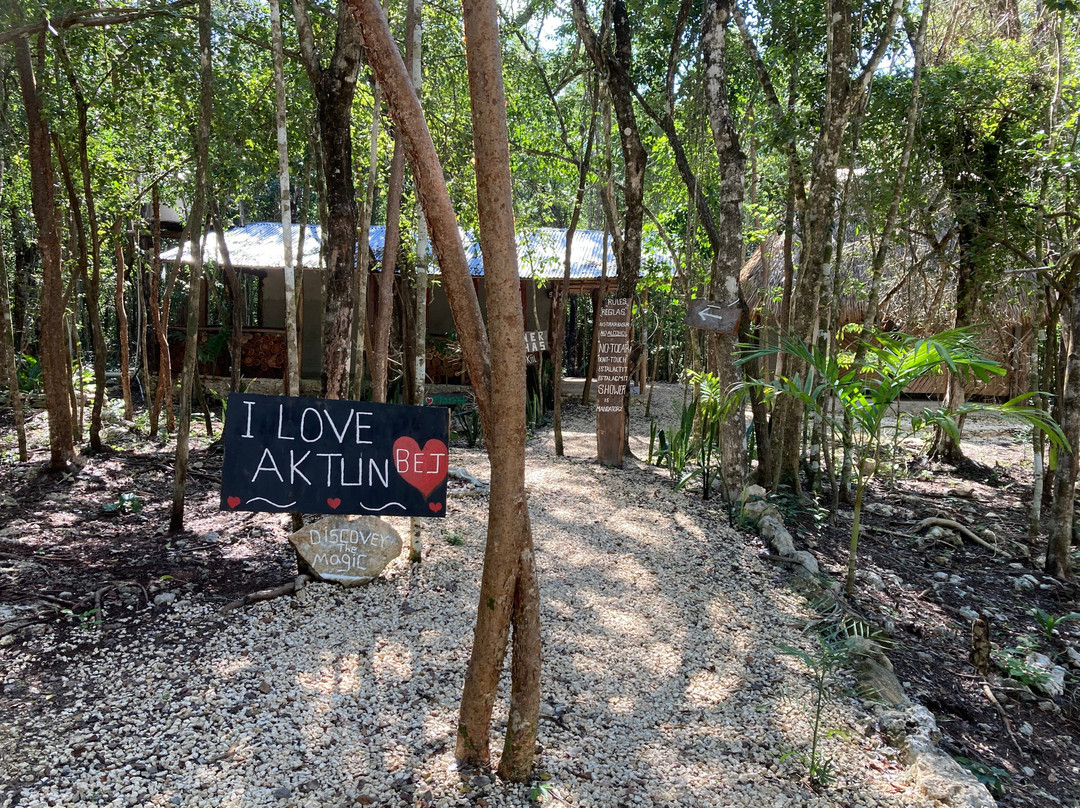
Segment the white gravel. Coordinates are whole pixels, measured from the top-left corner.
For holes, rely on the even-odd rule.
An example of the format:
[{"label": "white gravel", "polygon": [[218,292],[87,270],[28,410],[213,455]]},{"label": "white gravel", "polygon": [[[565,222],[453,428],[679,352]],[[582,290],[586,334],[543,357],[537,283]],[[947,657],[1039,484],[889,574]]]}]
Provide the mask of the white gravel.
[{"label": "white gravel", "polygon": [[[59,643],[51,631],[0,649],[5,702],[18,707],[0,720],[0,806],[516,806],[527,805],[534,788],[545,806],[922,806],[893,750],[877,737],[860,701],[841,695],[827,709],[823,753],[833,759],[838,779],[818,792],[805,783],[805,766],[787,753],[809,751],[811,685],[806,669],[777,650],[781,642],[813,648],[798,628],[806,607],[782,582],[787,572],[757,560],[757,539],[729,530],[725,514],[694,492],[676,492],[664,473],[632,460],[623,472],[596,466],[589,413],[577,407],[567,418],[565,459],[554,458],[550,433],[530,443],[528,482],[543,601],[544,671],[538,785],[512,786],[487,775],[459,775],[452,762],[456,714],[477,602],[486,516],[484,498],[451,496],[446,519],[428,521],[425,562],[412,568],[401,556],[372,584],[351,591],[316,583],[296,596],[258,604],[222,617],[216,603],[184,595],[155,615],[83,630]],[[33,657],[55,661],[50,687],[22,678]],[[454,450],[451,462],[487,479],[482,453]],[[647,434],[647,423],[635,404],[634,429]],[[500,697],[496,721],[505,721],[505,699]],[[654,410],[668,414],[671,406],[654,401]],[[502,744],[499,722],[492,749]]]}]

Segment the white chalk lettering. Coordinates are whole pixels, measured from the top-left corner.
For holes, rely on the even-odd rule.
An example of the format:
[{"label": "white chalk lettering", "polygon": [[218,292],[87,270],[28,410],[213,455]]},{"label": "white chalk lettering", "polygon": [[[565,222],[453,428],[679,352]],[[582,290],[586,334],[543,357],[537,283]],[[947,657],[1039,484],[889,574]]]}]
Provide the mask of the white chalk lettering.
[{"label": "white chalk lettering", "polygon": [[251,401],[245,401],[244,403],[247,409],[246,431],[241,435],[245,438],[250,438],[254,437],[251,431],[251,412],[255,402]]},{"label": "white chalk lettering", "polygon": [[[253,484],[257,479],[260,473],[264,471],[271,471],[276,475],[280,482],[284,482],[279,470],[272,454],[268,448],[264,448],[262,457],[260,459],[259,464],[251,481]],[[266,460],[270,460],[268,466],[263,465]]]},{"label": "white chalk lettering", "polygon": [[[323,427],[320,412],[314,408],[308,407],[302,413],[300,425],[300,435],[302,440],[309,443],[314,443],[320,440],[323,434]],[[318,426],[318,433],[314,438],[309,438],[306,433],[305,426],[307,419],[309,413],[314,413],[316,423]]]},{"label": "white chalk lettering", "polygon": [[295,453],[290,449],[290,484],[295,484],[296,477],[299,476],[306,484],[310,485],[311,481],[299,470],[299,465],[304,462],[310,454],[310,451],[306,452],[299,460],[295,460]]}]

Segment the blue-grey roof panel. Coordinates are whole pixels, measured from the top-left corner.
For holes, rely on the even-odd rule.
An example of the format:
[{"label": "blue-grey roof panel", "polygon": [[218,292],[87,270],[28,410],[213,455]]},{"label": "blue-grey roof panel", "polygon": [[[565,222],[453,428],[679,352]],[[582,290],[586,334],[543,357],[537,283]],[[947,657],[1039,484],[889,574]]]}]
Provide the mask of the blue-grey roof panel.
[{"label": "blue-grey roof panel", "polygon": [[[232,266],[260,269],[280,268],[284,263],[282,225],[276,222],[255,222],[226,231],[225,240]],[[558,228],[538,228],[518,233],[519,274],[523,278],[554,279],[563,278],[566,230]],[[600,277],[603,251],[603,235],[601,231],[580,229],[575,232],[571,255],[571,279],[590,279]],[[304,266],[311,268],[321,267],[321,231],[318,225],[307,225],[304,244]],[[484,273],[482,252],[478,240],[470,233],[462,232],[462,240],[471,275],[481,278]],[[377,262],[381,262],[385,236],[385,225],[373,225],[370,230],[369,244]],[[222,263],[216,238],[212,231],[204,239],[204,260]],[[612,243],[609,239],[606,271],[607,277],[614,277],[617,272]],[[175,247],[162,252],[161,260],[176,261],[178,251]],[[293,251],[298,248],[300,225],[292,225]],[[183,261],[190,262],[190,249],[185,249]],[[659,260],[670,263],[664,255],[656,255]],[[431,272],[438,274],[438,267],[433,264]]]}]

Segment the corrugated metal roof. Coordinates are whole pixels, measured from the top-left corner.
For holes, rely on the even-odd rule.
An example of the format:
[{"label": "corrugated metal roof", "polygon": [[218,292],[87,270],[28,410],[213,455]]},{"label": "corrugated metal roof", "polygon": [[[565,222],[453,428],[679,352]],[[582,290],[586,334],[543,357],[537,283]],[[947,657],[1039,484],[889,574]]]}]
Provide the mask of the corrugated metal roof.
[{"label": "corrugated metal roof", "polygon": [[[225,240],[232,266],[259,269],[280,268],[283,264],[282,225],[275,222],[256,222],[226,231]],[[566,237],[566,230],[558,228],[539,228],[518,234],[519,275],[524,278],[557,279],[562,277]],[[578,229],[574,235],[571,257],[571,279],[597,279],[601,274],[603,231]],[[304,245],[304,267],[321,267],[321,231],[318,225],[308,225]],[[462,239],[471,275],[481,277],[484,273],[480,244],[471,234],[462,232]],[[377,262],[381,261],[385,235],[385,225],[373,225],[370,230],[369,243]],[[204,242],[204,260],[223,263],[212,230]],[[616,277],[616,266],[612,243],[609,238],[607,272],[608,277]],[[178,251],[175,247],[161,252],[162,261],[176,261]],[[300,225],[293,225],[293,250],[298,245]],[[190,249],[185,249],[183,263],[190,263]],[[670,260],[658,253],[658,259],[670,265]],[[438,273],[437,265],[431,271]]]}]

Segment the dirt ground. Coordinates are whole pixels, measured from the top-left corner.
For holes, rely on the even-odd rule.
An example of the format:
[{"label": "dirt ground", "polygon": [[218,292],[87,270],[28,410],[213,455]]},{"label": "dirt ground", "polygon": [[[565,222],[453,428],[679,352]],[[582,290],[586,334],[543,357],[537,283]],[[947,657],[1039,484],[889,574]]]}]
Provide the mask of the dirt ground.
[{"label": "dirt ground", "polygon": [[[1080,649],[1080,620],[1062,622],[1048,638],[1033,613],[1036,607],[1055,617],[1080,610],[1077,586],[1062,584],[1041,573],[1045,534],[1029,547],[1026,536],[1032,484],[1029,438],[1022,429],[977,421],[967,427],[965,449],[971,461],[959,468],[925,462],[912,442],[894,470],[879,476],[868,495],[860,553],[861,578],[853,606],[886,628],[893,645],[890,656],[910,696],[932,710],[943,731],[942,745],[986,781],[1002,806],[1080,806],[1080,692],[1077,666],[1069,664],[1067,648]],[[158,608],[153,603],[156,592],[186,589],[197,597],[225,602],[247,592],[288,581],[295,573],[295,557],[284,539],[287,517],[271,514],[222,514],[218,510],[222,450],[200,423],[195,425],[185,533],[167,534],[173,470],[173,444],[154,441],[118,416],[114,401],[105,430],[106,451],[89,457],[79,474],[56,476],[40,472],[46,454],[38,447],[29,463],[17,463],[14,432],[6,411],[0,417],[0,650],[36,633],[59,632],[133,616],[121,631],[153,631]],[[968,660],[972,611],[987,615],[996,659],[1022,684],[1036,676],[1023,663],[1030,651],[1044,654],[1067,669],[1063,694],[1055,696],[997,687],[989,691]],[[779,501],[799,548],[811,550],[825,570],[841,578],[847,555],[850,511],[830,526],[825,509]],[[43,658],[36,669],[0,692],[0,716],[13,709],[40,710],[39,695],[55,692],[63,673]],[[946,531],[936,536],[916,525],[928,516],[957,521],[1002,549],[997,554]],[[660,427],[673,425],[682,389],[671,385],[660,392],[651,409]],[[636,418],[632,447],[642,460],[648,452],[648,420]],[[45,446],[45,417],[38,411],[29,421],[32,447]]]}]

